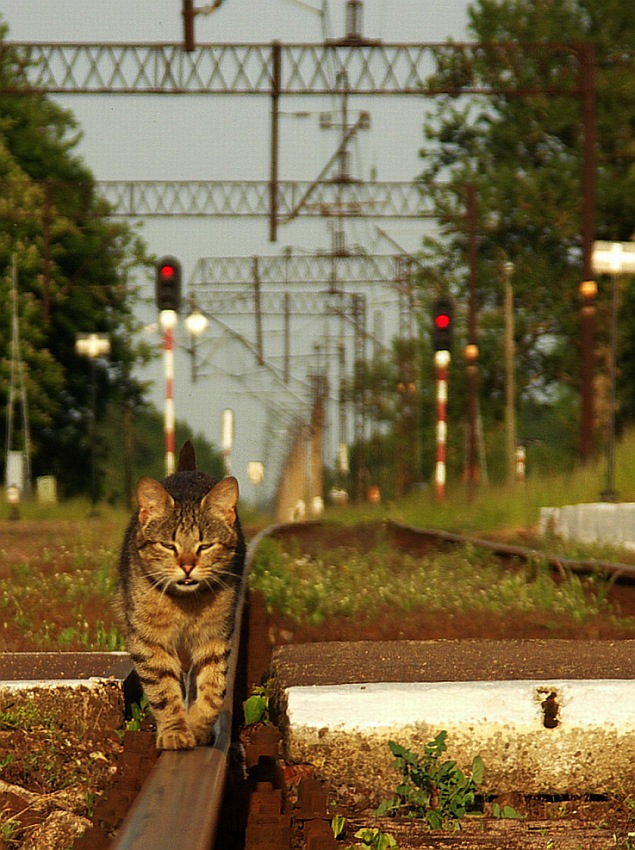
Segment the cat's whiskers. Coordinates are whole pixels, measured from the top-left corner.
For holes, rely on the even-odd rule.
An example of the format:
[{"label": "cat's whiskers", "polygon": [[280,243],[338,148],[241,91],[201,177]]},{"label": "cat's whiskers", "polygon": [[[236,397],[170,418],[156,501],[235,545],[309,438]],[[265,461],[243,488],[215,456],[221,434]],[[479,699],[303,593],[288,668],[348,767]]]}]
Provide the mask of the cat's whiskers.
[{"label": "cat's whiskers", "polygon": [[210,590],[216,587],[223,589],[232,589],[235,585],[235,574],[230,569],[216,570],[212,575],[206,577],[203,581]]}]

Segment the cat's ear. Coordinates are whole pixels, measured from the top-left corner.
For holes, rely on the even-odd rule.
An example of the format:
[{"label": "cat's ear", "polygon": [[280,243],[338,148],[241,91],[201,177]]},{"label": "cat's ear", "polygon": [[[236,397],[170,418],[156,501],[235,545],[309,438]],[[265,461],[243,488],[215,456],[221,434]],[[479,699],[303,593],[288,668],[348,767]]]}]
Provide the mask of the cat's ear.
[{"label": "cat's ear", "polygon": [[233,477],[226,477],[216,484],[204,498],[201,503],[201,507],[220,517],[229,525],[233,525],[236,520],[236,507],[239,494],[238,481]]},{"label": "cat's ear", "polygon": [[195,450],[193,444],[188,439],[184,444],[180,451],[177,466],[177,471],[196,471],[196,459]]},{"label": "cat's ear", "polygon": [[139,521],[143,527],[150,521],[164,514],[174,506],[174,501],[168,492],[164,489],[160,483],[149,477],[145,476],[139,479],[137,486],[137,498],[139,506]]}]

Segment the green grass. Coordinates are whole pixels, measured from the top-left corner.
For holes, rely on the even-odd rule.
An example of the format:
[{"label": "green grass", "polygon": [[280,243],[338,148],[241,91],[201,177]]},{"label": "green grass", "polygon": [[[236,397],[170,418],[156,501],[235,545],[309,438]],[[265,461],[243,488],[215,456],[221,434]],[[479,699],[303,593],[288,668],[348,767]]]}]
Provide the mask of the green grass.
[{"label": "green grass", "polygon": [[[431,611],[540,612],[582,623],[599,618],[614,618],[606,602],[607,585],[602,579],[567,575],[567,581],[556,584],[540,556],[525,570],[509,571],[500,567],[493,556],[470,546],[419,560],[380,549],[363,555],[345,550],[326,553],[321,557],[310,557],[299,552],[285,552],[278,542],[268,541],[255,562],[251,585],[262,591],[270,607],[299,622],[303,618],[316,625],[329,617],[373,617],[384,605],[406,612],[414,606]],[[596,501],[605,485],[606,465],[602,457],[567,474],[529,475],[526,482],[503,486],[479,485],[470,493],[463,483],[450,484],[444,502],[439,504],[431,487],[395,502],[326,510],[326,520],[346,526],[387,517],[419,528],[435,528],[477,535],[504,531],[507,538],[518,537],[523,544],[572,558],[594,558],[610,561],[633,561],[633,554],[619,548],[602,545],[589,546],[536,537],[540,507]],[[616,485],[621,500],[635,500],[635,432],[628,433],[618,445],[616,457]]]},{"label": "green grass", "polygon": [[[276,543],[267,540],[256,562],[251,583],[265,594],[268,604],[295,619],[318,623],[331,616],[351,617],[372,616],[384,606],[406,611],[414,604],[432,611],[466,610],[466,597],[471,610],[551,611],[577,620],[611,615],[604,603],[605,586],[600,581],[570,576],[568,581],[556,586],[538,561],[526,572],[502,572],[491,555],[469,547],[426,559],[409,559],[380,546],[365,555],[343,550],[317,558],[283,552]],[[17,635],[28,635],[38,649],[118,649],[124,646],[110,611],[118,553],[129,512],[99,504],[97,518],[89,519],[90,501],[78,499],[46,507],[29,500],[20,506],[27,540],[29,521],[46,519],[48,532],[31,541],[29,554],[9,557],[0,536],[0,557],[5,565],[0,571],[0,610],[4,624],[5,646]],[[397,502],[327,510],[326,520],[351,525],[364,520],[390,518],[410,525],[479,534],[505,531],[507,536],[537,528],[540,506],[596,501],[605,485],[606,466],[603,457],[568,474],[532,475],[530,452],[527,482],[508,486],[480,485],[470,494],[461,482],[450,482],[444,503],[437,503],[431,487]],[[635,499],[635,432],[628,433],[617,446],[616,487],[622,500]],[[632,560],[633,556],[609,547],[586,547],[547,540],[544,548],[569,557],[592,557],[615,561]],[[7,523],[8,540],[22,534],[22,527]],[[261,516],[254,527],[268,523]],[[541,542],[532,537],[530,544],[534,548]],[[55,600],[56,617],[52,612],[51,600]]]},{"label": "green grass", "polygon": [[[348,524],[385,517],[423,528],[435,528],[459,532],[483,532],[513,529],[536,529],[541,507],[600,501],[600,494],[606,484],[606,461],[601,452],[592,463],[578,465],[570,473],[536,473],[531,470],[531,451],[529,451],[527,480],[507,485],[477,484],[470,493],[465,483],[449,480],[444,503],[437,502],[433,487],[413,493],[403,499],[374,506],[352,506],[346,509],[328,508],[327,517]],[[617,445],[615,466],[616,474],[615,487],[620,501],[635,501],[635,431],[628,431]]]},{"label": "green grass", "polygon": [[114,612],[111,602],[116,582],[117,561],[124,525],[123,516],[115,522],[66,520],[33,525],[33,532],[29,534],[29,521],[17,528],[11,523],[6,524],[0,537],[0,612],[3,627],[0,636],[0,646],[7,649],[34,650],[123,650],[123,641],[116,627]]},{"label": "green grass", "polygon": [[545,561],[537,560],[524,569],[509,570],[488,552],[469,545],[428,556],[416,558],[381,546],[362,555],[349,547],[340,547],[316,556],[286,550],[281,542],[271,539],[263,542],[252,569],[250,587],[262,593],[269,608],[295,621],[318,625],[328,618],[373,618],[385,608],[408,613],[412,611],[505,614],[542,614],[580,624],[603,618],[615,623],[619,622],[606,602],[606,585],[602,580],[570,574],[566,581],[555,583]]},{"label": "green grass", "polygon": [[[19,518],[23,520],[39,520],[72,521],[85,520],[90,521],[93,508],[91,501],[87,498],[78,497],[66,500],[60,499],[56,504],[40,504],[34,494],[29,497],[23,499],[19,505]],[[95,519],[118,523],[124,526],[131,512],[121,507],[115,507],[103,502],[96,504],[96,515]],[[4,488],[0,488],[0,520],[8,519],[10,513]]]}]

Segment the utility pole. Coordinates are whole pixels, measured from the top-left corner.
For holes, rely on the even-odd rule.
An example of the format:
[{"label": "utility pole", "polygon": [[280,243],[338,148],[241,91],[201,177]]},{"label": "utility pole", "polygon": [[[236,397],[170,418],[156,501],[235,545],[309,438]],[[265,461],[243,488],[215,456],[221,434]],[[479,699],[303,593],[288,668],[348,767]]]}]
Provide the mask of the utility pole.
[{"label": "utility pole", "polygon": [[505,420],[506,434],[507,474],[508,482],[512,484],[516,477],[516,428],[515,405],[515,353],[514,330],[513,291],[511,281],[514,270],[514,264],[508,261],[503,264],[504,288],[504,353],[505,375]]}]

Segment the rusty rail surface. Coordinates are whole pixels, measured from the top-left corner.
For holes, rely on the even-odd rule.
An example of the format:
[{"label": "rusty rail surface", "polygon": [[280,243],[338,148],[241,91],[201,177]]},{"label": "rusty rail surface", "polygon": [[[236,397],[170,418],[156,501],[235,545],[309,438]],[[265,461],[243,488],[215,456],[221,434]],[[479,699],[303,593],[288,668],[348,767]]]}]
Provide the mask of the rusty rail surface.
[{"label": "rusty rail surface", "polygon": [[598,559],[575,559],[564,557],[555,553],[508,544],[481,538],[433,529],[423,529],[390,520],[386,522],[386,528],[415,537],[431,539],[435,541],[451,543],[459,545],[468,544],[478,548],[484,548],[501,557],[515,558],[522,561],[539,560],[546,561],[551,568],[559,572],[565,570],[585,574],[593,573],[608,576],[615,580],[631,581],[635,583],[635,566],[618,562],[611,562]]},{"label": "rusty rail surface", "polygon": [[166,751],[161,754],[111,845],[111,850],[196,850],[210,850],[217,831],[225,784],[232,732],[233,711],[244,603],[250,566],[262,538],[276,531],[280,526],[270,526],[255,536],[248,546],[245,565],[237,600],[235,624],[228,666],[227,688],[223,708],[216,724],[214,743],[207,747],[199,747],[191,751]]}]

